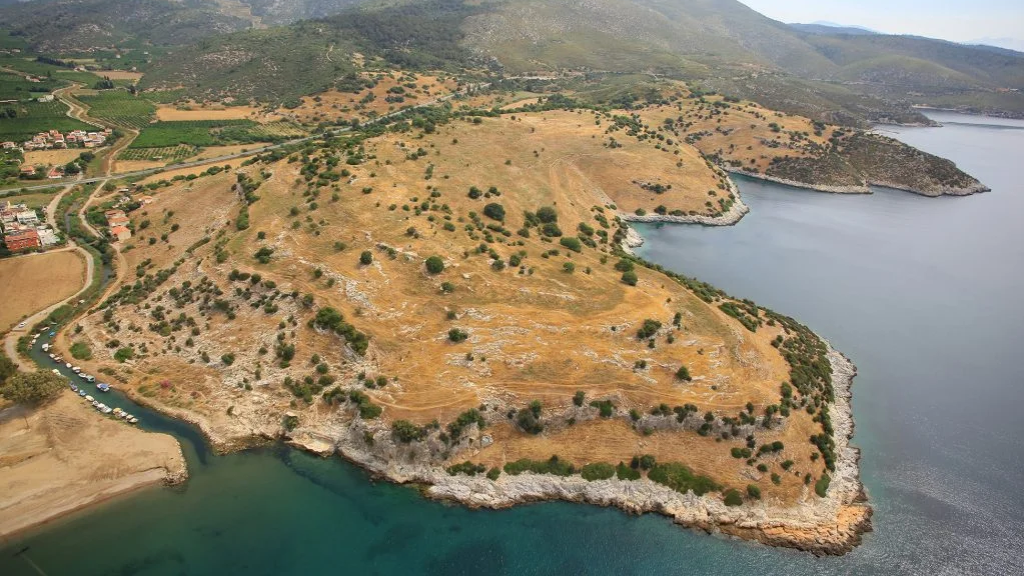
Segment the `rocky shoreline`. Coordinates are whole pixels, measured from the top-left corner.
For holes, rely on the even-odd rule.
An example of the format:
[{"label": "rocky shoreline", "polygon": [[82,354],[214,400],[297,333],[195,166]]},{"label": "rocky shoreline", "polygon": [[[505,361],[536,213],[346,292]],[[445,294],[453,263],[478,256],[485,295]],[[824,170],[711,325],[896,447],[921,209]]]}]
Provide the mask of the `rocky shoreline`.
[{"label": "rocky shoreline", "polygon": [[632,514],[657,513],[671,518],[680,525],[782,547],[796,548],[817,555],[843,555],[860,543],[862,534],[871,529],[871,513],[859,476],[859,449],[849,445],[854,429],[850,400],[852,382],[857,370],[849,360],[829,346],[828,356],[833,368],[834,402],[831,408],[836,444],[836,469],[825,498],[819,498],[808,485],[797,503],[790,505],[769,501],[750,503],[737,507],[727,507],[718,497],[683,494],[650,480],[624,481],[616,479],[588,481],[579,476],[567,477],[526,473],[515,475],[503,474],[495,481],[479,476],[450,475],[440,467],[416,462],[414,447],[393,444],[386,433],[375,437],[372,450],[368,450],[364,435],[371,430],[359,419],[335,433],[326,434],[320,431],[300,430],[288,440],[289,445],[325,456],[335,453],[391,482],[423,484],[426,497],[455,502],[473,508],[501,509],[524,503],[558,500],[616,507]]},{"label": "rocky shoreline", "polygon": [[928,197],[937,197],[945,195],[956,196],[967,196],[979,193],[990,191],[990,188],[980,183],[964,188],[943,187],[927,190],[885,181],[867,181],[857,186],[838,186],[806,183],[742,170],[729,167],[728,172],[750,178],[785,185],[791,187],[836,194],[872,194],[871,186],[880,187],[909,192]]}]

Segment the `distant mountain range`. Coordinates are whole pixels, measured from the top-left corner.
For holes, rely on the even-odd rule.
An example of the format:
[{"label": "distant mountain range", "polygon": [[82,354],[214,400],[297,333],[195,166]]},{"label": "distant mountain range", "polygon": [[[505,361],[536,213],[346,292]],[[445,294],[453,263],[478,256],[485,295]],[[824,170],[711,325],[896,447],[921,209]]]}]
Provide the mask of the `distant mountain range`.
[{"label": "distant mountain range", "polygon": [[178,85],[210,98],[219,94],[280,100],[328,87],[355,68],[349,59],[326,56],[357,52],[402,66],[465,68],[470,64],[508,75],[570,71],[665,75],[738,96],[758,99],[769,106],[832,121],[913,121],[921,117],[909,108],[912,103],[1010,115],[1024,115],[1024,59],[1006,49],[974,47],[932,39],[880,34],[867,29],[824,22],[789,25],[770,19],[734,0],[499,0],[472,3],[459,0],[192,0],[39,0],[0,8],[2,26],[25,37],[37,50],[60,53],[113,45],[177,44],[174,56],[156,61],[143,82],[149,86]]}]

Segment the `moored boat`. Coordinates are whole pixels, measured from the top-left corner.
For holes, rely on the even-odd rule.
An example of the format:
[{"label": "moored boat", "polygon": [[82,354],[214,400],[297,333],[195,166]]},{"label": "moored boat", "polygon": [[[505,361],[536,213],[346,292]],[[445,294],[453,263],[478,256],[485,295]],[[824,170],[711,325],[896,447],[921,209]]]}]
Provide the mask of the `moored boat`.
[{"label": "moored boat", "polygon": [[99,383],[95,386],[102,392],[108,392],[110,388],[109,384],[103,383]]}]

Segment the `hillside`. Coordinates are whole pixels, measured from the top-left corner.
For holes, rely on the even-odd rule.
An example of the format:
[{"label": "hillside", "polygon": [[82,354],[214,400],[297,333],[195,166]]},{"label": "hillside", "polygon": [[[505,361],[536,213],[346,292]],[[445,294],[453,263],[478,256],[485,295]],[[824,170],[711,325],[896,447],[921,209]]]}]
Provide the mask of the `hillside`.
[{"label": "hillside", "polygon": [[[1024,114],[1024,60],[1013,53],[914,37],[848,33],[843,28],[796,27],[769,19],[734,0],[593,0],[583,3],[519,0],[467,3],[462,0],[433,0],[386,3],[351,0],[308,0],[297,2],[262,0],[172,2],[165,0],[80,0],[58,3],[39,0],[0,9],[7,27],[42,51],[92,50],[99,46],[187,45],[155,63],[144,83],[148,86],[181,86],[196,98],[226,96],[281,102],[328,88],[356,67],[474,68],[514,75],[575,71],[655,74],[696,82],[785,111],[852,125],[870,122],[928,123],[910,107],[916,103],[1012,116]],[[267,82],[252,82],[255,75],[267,76]]]},{"label": "hillside", "polygon": [[[507,505],[536,482],[611,488],[618,495],[605,502],[624,506],[633,490],[653,491],[658,501],[689,501],[661,511],[684,523],[709,528],[749,517],[742,535],[821,552],[847,551],[865,527],[869,509],[855,501],[859,490],[846,446],[846,417],[842,361],[805,327],[783,316],[629,257],[619,246],[628,235],[621,216],[643,210],[668,214],[714,216],[737,200],[724,175],[689,144],[654,137],[629,114],[580,109],[545,109],[537,103],[510,107],[501,114],[429,109],[392,125],[271,154],[234,171],[208,171],[198,179],[154,175],[153,202],[130,213],[136,234],[122,252],[134,274],[67,337],[93,351],[87,369],[110,376],[122,390],[197,424],[222,449],[277,435],[306,448],[346,456],[394,480],[431,483],[439,496],[477,505]],[[762,531],[764,510],[798,528],[783,537]],[[453,491],[481,481],[494,499],[484,502],[460,497]],[[700,523],[688,516],[706,510]]]},{"label": "hillside", "polygon": [[210,36],[247,28],[251,22],[222,11],[219,3],[198,1],[178,2],[171,0],[73,0],[69,1],[35,0],[5,6],[0,9],[0,21],[3,27],[24,38],[36,52],[65,52],[80,51],[89,52],[122,44],[186,45]]}]

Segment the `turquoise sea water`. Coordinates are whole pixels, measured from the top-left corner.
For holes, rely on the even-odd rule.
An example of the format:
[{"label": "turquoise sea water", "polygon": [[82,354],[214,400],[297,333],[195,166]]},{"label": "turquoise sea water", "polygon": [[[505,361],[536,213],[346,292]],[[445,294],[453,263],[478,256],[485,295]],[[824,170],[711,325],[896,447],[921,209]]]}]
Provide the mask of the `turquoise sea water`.
[{"label": "turquoise sea water", "polygon": [[[48,575],[397,574],[1024,574],[1024,463],[1020,441],[1024,427],[1017,414],[1024,402],[1024,373],[1017,358],[1024,335],[1024,314],[1015,301],[1024,291],[1024,225],[1024,190],[1015,182],[1024,156],[1024,123],[1005,122],[941,116],[959,122],[940,129],[898,129],[898,138],[952,159],[994,189],[992,193],[966,198],[928,198],[880,189],[874,196],[832,196],[744,180],[739,185],[752,212],[736,227],[645,226],[643,256],[799,318],[847,353],[861,369],[853,387],[858,446],[863,447],[863,477],[876,510],[874,531],[857,550],[841,558],[824,558],[686,531],[657,516],[631,517],[615,510],[563,503],[531,505],[505,511],[472,511],[425,500],[414,489],[373,481],[358,468],[337,459],[321,459],[282,447],[222,456],[210,455],[191,427],[134,406],[145,428],[173,433],[182,440],[192,477],[183,487],[150,489],[82,513],[0,545],[0,576]],[[115,397],[109,404],[129,406],[127,399]]]}]

